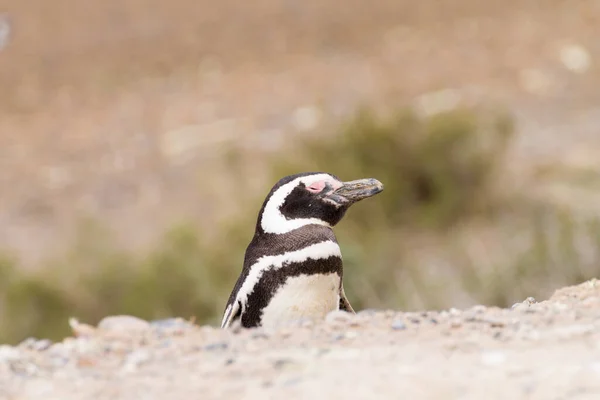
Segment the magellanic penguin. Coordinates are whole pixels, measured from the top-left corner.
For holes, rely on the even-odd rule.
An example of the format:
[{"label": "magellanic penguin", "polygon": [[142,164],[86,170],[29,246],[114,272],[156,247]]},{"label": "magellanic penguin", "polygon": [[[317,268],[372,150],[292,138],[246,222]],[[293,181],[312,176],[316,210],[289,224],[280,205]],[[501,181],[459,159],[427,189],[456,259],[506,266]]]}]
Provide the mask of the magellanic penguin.
[{"label": "magellanic penguin", "polygon": [[323,319],[330,311],[341,310],[355,313],[345,295],[342,282],[343,268],[341,252],[332,228],[341,220],[350,206],[359,201],[383,191],[383,185],[375,179],[365,179],[343,182],[333,175],[326,173],[302,173],[282,178],[269,192],[259,212],[254,236],[247,248],[242,271],[228,300],[222,321],[221,328],[229,328],[233,324],[248,328],[255,327],[275,327],[287,322],[304,319]]}]

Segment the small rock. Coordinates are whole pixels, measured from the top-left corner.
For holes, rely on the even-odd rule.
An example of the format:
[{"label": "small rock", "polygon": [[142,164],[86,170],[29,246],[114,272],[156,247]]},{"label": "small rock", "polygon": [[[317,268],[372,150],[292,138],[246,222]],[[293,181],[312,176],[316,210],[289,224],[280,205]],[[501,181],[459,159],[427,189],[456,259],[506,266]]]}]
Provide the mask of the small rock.
[{"label": "small rock", "polygon": [[457,328],[461,327],[463,323],[462,320],[461,320],[457,318],[453,318],[450,322],[450,327],[453,328]]},{"label": "small rock", "polygon": [[49,362],[50,366],[54,367],[55,368],[59,368],[63,367],[68,364],[71,360],[67,356],[63,355],[55,354],[50,357],[50,361]]},{"label": "small rock", "polygon": [[18,347],[36,351],[42,351],[48,349],[52,344],[52,343],[49,339],[38,340],[34,338],[27,338],[18,345]]},{"label": "small rock", "polygon": [[393,322],[391,326],[393,330],[405,330],[407,327],[405,323],[401,320],[400,319],[393,321]]},{"label": "small rock", "polygon": [[303,328],[311,328],[313,327],[315,323],[314,320],[310,319],[305,319],[300,322],[300,326]]},{"label": "small rock", "polygon": [[42,340],[35,341],[37,342],[33,345],[32,349],[36,351],[43,351],[47,349],[53,344],[52,341],[51,341],[47,339],[42,339]]},{"label": "small rock", "polygon": [[487,307],[483,305],[476,305],[471,308],[471,310],[472,312],[478,314],[484,313],[486,311]]},{"label": "small rock", "polygon": [[491,317],[482,317],[480,320],[481,322],[489,324],[492,327],[502,327],[506,326],[506,322],[503,320],[497,318]]},{"label": "small rock", "polygon": [[77,319],[73,318],[69,318],[69,324],[73,332],[73,333],[76,337],[80,337],[91,336],[95,334],[96,330],[96,328],[86,324],[80,323]]},{"label": "small rock", "polygon": [[477,320],[477,319],[474,313],[470,312],[466,312],[463,317],[463,320],[466,322],[473,322]]},{"label": "small rock", "polygon": [[139,349],[130,353],[125,360],[121,369],[121,371],[126,373],[135,371],[143,364],[147,362],[151,359],[151,355],[149,351],[144,349]]},{"label": "small rock", "polygon": [[460,316],[462,314],[461,311],[455,308],[450,308],[448,311],[451,316]]},{"label": "small rock", "polygon": [[358,333],[354,331],[350,331],[342,333],[341,333],[334,335],[333,340],[336,341],[342,340],[345,339],[353,339],[357,337],[358,337]]},{"label": "small rock", "polygon": [[360,316],[371,317],[377,314],[377,310],[373,309],[366,309],[358,312],[357,315]]},{"label": "small rock", "polygon": [[118,316],[112,316],[106,317],[100,321],[98,325],[98,329],[106,331],[116,332],[121,331],[143,331],[149,329],[150,325],[147,321],[133,316],[123,315]]},{"label": "small rock", "polygon": [[35,375],[38,371],[39,367],[33,363],[21,359],[10,362],[10,369],[16,374],[24,376],[31,376]]},{"label": "small rock", "polygon": [[181,318],[166,318],[168,319],[154,320],[149,323],[151,327],[155,328],[164,329],[189,329],[194,327],[194,324],[188,321]]},{"label": "small rock", "polygon": [[359,336],[358,332],[354,331],[349,331],[345,333],[345,338],[349,339],[353,339],[358,337]]},{"label": "small rock", "polygon": [[561,302],[557,302],[553,304],[553,307],[555,311],[560,312],[567,310],[570,307],[566,304]]},{"label": "small rock", "polygon": [[529,297],[520,303],[516,303],[512,305],[511,309],[517,311],[525,312],[530,313],[535,313],[536,311],[535,309],[531,308],[531,305],[536,304],[536,300],[532,297]]},{"label": "small rock", "polygon": [[325,321],[330,324],[347,323],[348,323],[352,320],[354,315],[350,313],[344,311],[338,310],[330,312],[326,315]]},{"label": "small rock", "polygon": [[294,364],[294,361],[290,359],[278,359],[273,362],[273,367],[277,369],[281,369],[288,366],[289,365]]},{"label": "small rock", "polygon": [[218,342],[216,343],[212,343],[205,346],[204,347],[203,349],[206,351],[216,351],[225,350],[228,348],[228,344],[224,342]]},{"label": "small rock", "polygon": [[8,345],[0,345],[0,363],[5,362],[9,362],[14,361],[20,359],[22,355],[19,349],[16,348]]},{"label": "small rock", "polygon": [[258,339],[262,339],[266,340],[269,339],[269,335],[264,331],[256,330],[250,335],[251,339],[257,340]]},{"label": "small rock", "polygon": [[483,365],[492,367],[497,366],[503,364],[506,360],[506,354],[500,351],[486,351],[481,356],[481,361]]}]

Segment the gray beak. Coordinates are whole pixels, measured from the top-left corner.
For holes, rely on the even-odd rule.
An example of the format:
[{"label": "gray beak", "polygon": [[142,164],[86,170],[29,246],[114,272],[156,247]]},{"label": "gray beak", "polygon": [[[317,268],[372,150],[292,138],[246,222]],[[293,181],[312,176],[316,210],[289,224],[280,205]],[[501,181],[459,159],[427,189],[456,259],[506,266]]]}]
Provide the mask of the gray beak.
[{"label": "gray beak", "polygon": [[347,205],[355,203],[361,200],[375,195],[383,191],[383,184],[377,180],[372,178],[368,178],[345,182],[344,182],[342,186],[330,193],[327,197],[340,205]]}]

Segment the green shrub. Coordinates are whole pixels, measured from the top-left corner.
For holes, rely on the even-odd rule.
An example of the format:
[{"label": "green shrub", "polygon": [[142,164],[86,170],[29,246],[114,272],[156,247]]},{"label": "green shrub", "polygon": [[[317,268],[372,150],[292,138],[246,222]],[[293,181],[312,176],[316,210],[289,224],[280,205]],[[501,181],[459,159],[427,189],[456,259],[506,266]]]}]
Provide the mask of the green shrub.
[{"label": "green shrub", "polygon": [[[451,225],[463,216],[479,209],[483,203],[491,199],[486,197],[491,179],[501,165],[512,130],[510,119],[504,115],[494,115],[491,123],[487,123],[472,110],[465,109],[435,115],[429,119],[419,118],[409,110],[403,110],[387,118],[378,117],[368,110],[361,110],[356,117],[343,124],[340,134],[312,139],[298,144],[301,157],[290,160],[281,161],[275,169],[274,178],[299,170],[316,169],[334,173],[344,179],[355,179],[361,177],[375,177],[385,184],[385,194],[369,201],[369,206],[358,205],[359,211],[353,210],[351,219],[362,224],[369,223],[416,228],[437,228]],[[378,203],[376,215],[373,206],[374,201]],[[308,162],[312,168],[305,167]]]}]

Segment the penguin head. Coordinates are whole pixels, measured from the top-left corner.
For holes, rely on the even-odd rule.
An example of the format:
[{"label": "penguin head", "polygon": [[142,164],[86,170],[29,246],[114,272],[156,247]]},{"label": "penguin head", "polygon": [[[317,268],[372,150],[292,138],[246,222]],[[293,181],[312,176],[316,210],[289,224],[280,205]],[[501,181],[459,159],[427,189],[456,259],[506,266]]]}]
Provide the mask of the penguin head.
[{"label": "penguin head", "polygon": [[320,172],[312,172],[292,175],[280,179],[270,191],[262,206],[257,223],[257,233],[283,234],[306,225],[315,224],[333,227],[342,219],[348,209],[352,204],[381,192],[384,188],[380,181],[370,178],[344,182],[332,174]]}]

